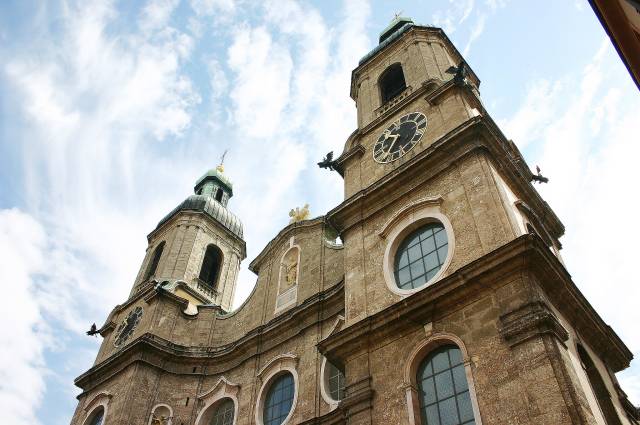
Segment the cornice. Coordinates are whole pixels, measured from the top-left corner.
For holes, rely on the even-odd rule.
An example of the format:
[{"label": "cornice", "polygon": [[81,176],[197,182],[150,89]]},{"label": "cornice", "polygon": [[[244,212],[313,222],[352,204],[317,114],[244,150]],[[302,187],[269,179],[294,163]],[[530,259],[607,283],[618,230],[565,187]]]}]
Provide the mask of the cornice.
[{"label": "cornice", "polygon": [[[402,303],[396,303],[379,312],[349,326],[321,341],[318,345],[319,351],[335,364],[342,364],[350,355],[368,349],[362,341],[383,341],[387,337],[407,332],[407,320],[416,325],[433,321],[434,317],[445,314],[469,296],[470,292],[476,293],[491,287],[508,276],[525,272],[537,277],[538,283],[555,307],[580,334],[593,350],[616,372],[628,367],[633,355],[611,328],[606,324],[580,292],[561,262],[553,255],[538,235],[526,234],[461,268],[431,286],[404,299]],[[517,340],[517,317],[521,319],[520,324],[528,322],[523,319],[529,313],[529,327],[555,334],[560,340],[564,338],[563,328],[541,309],[537,310],[523,308],[519,315],[515,314],[503,316],[504,333],[513,341]],[[522,336],[527,326],[520,326],[523,331]]]},{"label": "cornice", "polygon": [[[134,362],[142,362],[169,373],[193,375],[187,372],[189,368],[180,371],[179,365],[196,362],[214,368],[231,363],[239,364],[254,356],[273,348],[266,341],[282,340],[283,334],[292,339],[305,329],[333,316],[330,309],[325,308],[336,303],[342,308],[344,300],[344,281],[340,281],[326,290],[313,295],[301,303],[264,324],[256,327],[238,339],[230,343],[217,346],[187,346],[174,343],[166,339],[150,333],[146,333],[138,337],[125,346],[78,377],[74,382],[85,392],[113,376]],[[318,314],[318,310],[323,311],[330,315]],[[215,370],[210,375],[222,373],[221,371]]]},{"label": "cornice", "polygon": [[249,269],[256,274],[258,274],[260,267],[265,259],[275,247],[286,240],[296,230],[302,228],[311,228],[325,223],[325,216],[320,216],[315,218],[291,223],[281,230],[263,249],[249,265]]},{"label": "cornice", "polygon": [[159,226],[157,227],[147,235],[148,243],[158,234],[163,232],[184,217],[193,216],[201,218],[206,223],[213,226],[234,241],[240,246],[240,255],[242,259],[246,258],[246,242],[212,217],[205,212],[192,210],[178,210],[169,218]]},{"label": "cornice", "polygon": [[[378,63],[384,55],[381,53],[387,52],[399,44],[406,45],[410,42],[429,41],[433,41],[434,35],[438,41],[443,43],[447,48],[451,49],[452,54],[464,62],[464,58],[442,29],[437,27],[415,25],[398,38],[354,69],[352,72],[350,94],[353,100],[357,100],[357,84],[359,76]],[[480,87],[480,80],[471,67],[467,65],[471,80],[475,83],[476,87]]]},{"label": "cornice", "polygon": [[459,162],[468,155],[480,151],[488,152],[492,161],[517,191],[534,206],[542,212],[541,218],[557,240],[564,232],[564,226],[530,183],[531,171],[526,167],[519,152],[502,134],[490,117],[482,115],[470,118],[435,141],[423,151],[399,166],[367,187],[357,192],[327,213],[327,219],[335,229],[342,233],[403,196],[409,191]]},{"label": "cornice", "polygon": [[508,343],[512,347],[540,335],[549,335],[554,337],[563,345],[569,339],[569,334],[549,307],[543,302],[539,301],[535,301],[530,303],[523,305],[510,312],[503,314],[500,318],[500,326],[499,331],[501,335]]}]

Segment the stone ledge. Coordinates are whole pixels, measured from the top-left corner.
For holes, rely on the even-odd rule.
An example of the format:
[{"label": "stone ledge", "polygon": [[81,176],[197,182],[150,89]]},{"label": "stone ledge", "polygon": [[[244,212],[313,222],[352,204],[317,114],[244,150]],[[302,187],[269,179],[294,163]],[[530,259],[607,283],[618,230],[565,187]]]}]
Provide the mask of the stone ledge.
[{"label": "stone ledge", "polygon": [[533,302],[522,306],[500,317],[501,325],[499,329],[500,334],[512,348],[534,337],[544,335],[550,335],[556,338],[564,345],[564,342],[568,340],[569,336],[567,331],[546,304],[542,302]]}]

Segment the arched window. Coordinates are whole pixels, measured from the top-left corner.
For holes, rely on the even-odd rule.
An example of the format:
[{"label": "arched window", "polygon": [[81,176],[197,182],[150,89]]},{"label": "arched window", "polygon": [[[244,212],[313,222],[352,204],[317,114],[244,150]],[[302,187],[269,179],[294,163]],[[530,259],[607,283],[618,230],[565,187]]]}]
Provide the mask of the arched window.
[{"label": "arched window", "polygon": [[429,353],[420,365],[416,375],[416,380],[419,391],[418,397],[420,406],[422,425],[460,425],[475,424],[475,420],[461,351],[456,345],[443,345]]},{"label": "arched window", "polygon": [[223,190],[220,188],[218,188],[215,195],[215,200],[219,202],[222,202],[223,194]]},{"label": "arched window", "polygon": [[265,397],[263,409],[263,425],[281,425],[288,416],[293,405],[295,389],[294,379],[291,373],[287,372],[275,378],[270,387]]},{"label": "arched window", "polygon": [[207,246],[199,276],[199,279],[208,284],[212,287],[215,288],[220,272],[223,256],[221,250],[216,246],[211,244]]},{"label": "arched window", "polygon": [[406,85],[401,63],[395,63],[387,68],[383,73],[379,79],[379,84],[382,101],[383,104],[391,100],[405,90]]},{"label": "arched window", "polygon": [[226,398],[217,403],[217,404],[209,425],[232,425],[234,422],[234,410],[235,408],[233,400],[229,398]]},{"label": "arched window", "polygon": [[442,223],[432,222],[417,229],[407,236],[398,248],[395,259],[395,277],[397,286],[401,289],[414,289],[422,286],[434,277],[441,268],[447,258],[448,248],[448,240],[446,231]]},{"label": "arched window", "polygon": [[588,380],[603,416],[607,425],[620,425],[621,423],[611,399],[611,396],[602,377],[596,367],[591,358],[586,351],[581,345],[577,345],[577,349],[581,364],[587,376]]},{"label": "arched window", "polygon": [[87,423],[89,425],[103,425],[104,421],[104,409],[103,407],[99,407],[92,412],[92,416],[91,417]]},{"label": "arched window", "polygon": [[154,250],[153,256],[149,264],[145,273],[144,281],[146,281],[154,275],[157,269],[164,247],[166,242],[162,241]]}]

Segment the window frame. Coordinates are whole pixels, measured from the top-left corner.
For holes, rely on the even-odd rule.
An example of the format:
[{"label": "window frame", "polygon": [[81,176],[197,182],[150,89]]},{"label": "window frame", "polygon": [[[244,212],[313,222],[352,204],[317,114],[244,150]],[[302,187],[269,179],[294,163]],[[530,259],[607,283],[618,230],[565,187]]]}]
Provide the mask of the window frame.
[{"label": "window frame", "polygon": [[[214,291],[218,291],[218,288],[222,271],[224,264],[224,254],[221,248],[217,245],[213,243],[208,243],[204,248],[204,250],[198,274],[198,279],[202,282],[210,286]],[[206,257],[210,247],[211,247],[213,251],[217,251],[217,254],[219,259],[217,269],[212,283],[204,279],[202,279],[202,275],[205,263]]]},{"label": "window frame", "polygon": [[[384,105],[391,101],[400,95],[408,87],[405,74],[404,69],[401,62],[395,62],[386,67],[381,73],[377,80],[378,89],[380,98],[380,104]],[[404,83],[404,87],[399,91],[392,96],[385,99],[386,90],[384,90],[383,85],[383,80],[388,77],[389,74],[399,68]]]},{"label": "window frame", "polygon": [[268,391],[275,380],[284,373],[289,373],[292,375],[294,384],[294,395],[290,411],[283,421],[281,425],[287,425],[293,418],[297,404],[299,392],[299,379],[297,371],[298,357],[290,353],[278,355],[268,362],[258,373],[258,378],[261,383],[257,398],[257,402],[255,408],[255,423],[258,425],[264,425],[263,417],[264,405]]},{"label": "window frame", "polygon": [[[383,274],[385,283],[390,291],[400,296],[405,297],[429,287],[439,280],[448,269],[454,256],[455,248],[455,235],[450,221],[441,211],[442,198],[438,196],[429,198],[423,198],[409,204],[392,216],[382,228],[378,235],[387,241],[383,258]],[[410,289],[403,289],[398,286],[395,276],[396,255],[400,246],[411,233],[423,226],[433,222],[438,222],[443,225],[446,233],[448,246],[446,259],[436,274],[421,286]]]},{"label": "window frame", "polygon": [[[321,379],[321,383],[320,387],[321,391],[321,395],[323,399],[330,407],[331,411],[335,409],[339,404],[343,400],[337,400],[332,397],[329,386],[328,377],[329,362],[327,358],[323,356],[320,375]],[[345,386],[345,392],[346,390],[346,384]],[[346,375],[345,380],[346,382]]]},{"label": "window frame", "polygon": [[446,345],[454,345],[459,348],[462,356],[462,363],[464,367],[475,423],[477,425],[482,425],[482,420],[478,404],[473,376],[472,363],[464,343],[460,338],[453,334],[444,332],[430,333],[425,339],[420,340],[409,354],[405,363],[403,382],[406,390],[406,395],[409,423],[411,425],[427,425],[422,422],[417,380],[417,373],[424,360],[435,350]]},{"label": "window frame", "polygon": [[212,388],[198,395],[198,399],[204,403],[198,414],[194,423],[197,425],[210,425],[210,422],[219,404],[226,399],[232,400],[234,407],[233,425],[237,424],[239,407],[238,393],[241,386],[230,381],[223,376],[216,383]]},{"label": "window frame", "polygon": [[166,241],[163,240],[155,246],[150,257],[146,267],[145,272],[143,276],[142,282],[146,282],[155,277],[159,266],[162,255],[166,246]]},{"label": "window frame", "polygon": [[93,417],[97,410],[101,408],[103,411],[103,419],[102,424],[105,425],[107,422],[107,417],[109,404],[112,396],[109,392],[102,391],[90,400],[83,409],[86,413],[85,418],[82,423],[84,425],[89,425]]}]

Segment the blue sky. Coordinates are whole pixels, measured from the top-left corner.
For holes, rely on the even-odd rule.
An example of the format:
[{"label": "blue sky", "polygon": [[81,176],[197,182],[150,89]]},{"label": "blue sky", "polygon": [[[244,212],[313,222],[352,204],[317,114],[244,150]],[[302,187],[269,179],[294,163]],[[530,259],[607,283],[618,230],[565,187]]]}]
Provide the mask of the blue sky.
[{"label": "blue sky", "polygon": [[[639,278],[635,267],[640,229],[635,224],[639,202],[632,178],[638,154],[639,94],[587,2],[576,0],[533,2],[498,0],[432,1],[320,1],[152,0],[145,2],[34,2],[19,0],[2,2],[0,13],[0,276],[6,300],[0,314],[0,408],[11,424],[67,424],[76,406],[73,379],[92,365],[100,340],[83,335],[92,322],[102,323],[113,306],[125,299],[144,255],[147,234],[163,216],[190,193],[196,179],[229,148],[225,170],[235,184],[230,208],[244,221],[249,256],[241,274],[236,305],[246,297],[256,280],[245,266],[287,222],[289,209],[309,202],[313,216],[323,214],[342,200],[342,182],[337,174],[318,169],[315,164],[327,151],[341,152],[346,137],[355,129],[355,106],[349,95],[349,77],[359,58],[376,45],[378,33],[399,10],[419,23],[442,26],[480,78],[483,103],[508,136],[518,144],[532,168],[538,163],[551,181],[538,189],[567,226],[562,255],[573,278],[597,310],[636,354],[640,352]],[[618,377],[636,405],[640,402],[640,367],[636,363]]]}]

